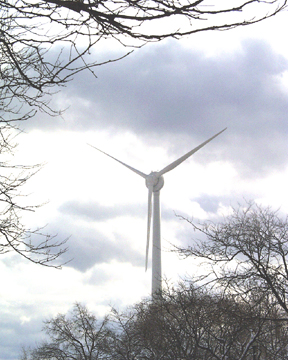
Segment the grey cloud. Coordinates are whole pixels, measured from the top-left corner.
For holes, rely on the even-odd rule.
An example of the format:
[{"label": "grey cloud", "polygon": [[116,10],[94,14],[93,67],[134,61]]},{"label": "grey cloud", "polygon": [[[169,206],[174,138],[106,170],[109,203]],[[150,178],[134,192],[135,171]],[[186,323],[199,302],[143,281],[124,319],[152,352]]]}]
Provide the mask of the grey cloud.
[{"label": "grey cloud", "polygon": [[216,213],[220,203],[220,197],[204,195],[199,198],[196,198],[195,201],[200,205],[203,210],[207,212]]},{"label": "grey cloud", "polygon": [[[61,205],[58,210],[63,214],[67,215],[71,215],[78,219],[82,219],[86,221],[100,222],[117,218],[118,217],[125,216],[140,217],[144,220],[147,216],[147,205],[135,204],[124,205],[118,206],[105,206],[100,204],[96,202],[90,202],[68,201]],[[161,211],[163,219],[168,220],[174,219],[175,215],[173,209],[169,208],[162,204],[162,209]]]},{"label": "grey cloud", "polygon": [[[45,230],[51,234],[57,234],[57,238],[62,239],[70,237],[68,243],[69,251],[64,254],[60,259],[63,263],[67,261],[71,260],[66,266],[72,267],[82,272],[84,272],[95,265],[95,264],[108,263],[114,260],[122,262],[129,262],[135,266],[142,266],[144,263],[144,255],[127,245],[127,240],[120,234],[114,233],[112,238],[108,238],[106,235],[95,229],[73,221],[73,218],[63,216],[59,215],[56,220],[52,221]],[[137,242],[135,247],[137,249]]]},{"label": "grey cloud", "polygon": [[[68,110],[65,117],[67,126],[75,126],[92,128],[107,127],[127,128],[136,132],[186,132],[203,131],[203,124],[216,129],[228,123],[232,114],[237,115],[237,121],[240,128],[239,120],[255,114],[255,118],[247,119],[250,130],[254,128],[255,123],[263,121],[258,113],[278,109],[287,110],[286,96],[282,92],[275,77],[287,69],[287,61],[282,57],[273,53],[272,49],[265,43],[250,40],[243,43],[243,51],[228,57],[207,58],[203,55],[183,48],[177,43],[171,42],[161,46],[152,46],[142,49],[124,60],[98,69],[98,79],[93,78],[89,73],[83,73],[61,93],[66,96],[80,106],[77,112],[75,106],[71,107],[71,118]],[[188,124],[192,126],[187,129]]]},{"label": "grey cloud", "polygon": [[[172,139],[183,147],[195,145],[227,126],[228,130],[213,146],[213,151],[221,153],[221,159],[234,162],[245,176],[258,176],[274,168],[281,168],[286,161],[287,147],[287,129],[288,96],[281,84],[281,77],[288,68],[288,60],[277,54],[263,41],[247,40],[242,42],[242,50],[230,55],[224,55],[216,57],[206,57],[202,54],[182,47],[179,43],[172,41],[155,46],[151,45],[139,50],[121,61],[98,68],[96,80],[89,72],[80,74],[57,96],[57,102],[69,102],[71,106],[64,115],[64,120],[38,120],[28,122],[28,127],[60,128],[84,131],[91,129],[109,129],[113,132],[131,131],[141,137],[148,143],[155,140],[164,142]],[[202,161],[205,151],[197,156],[197,161]]]},{"label": "grey cloud", "polygon": [[221,204],[221,206],[223,206],[227,207],[231,206],[237,208],[240,204],[244,204],[257,197],[257,193],[256,192],[252,194],[247,192],[248,193],[242,194],[233,193],[233,197],[229,196],[219,196],[202,194],[201,196],[194,199],[192,200],[195,201],[200,205],[203,210],[211,215],[215,216]]},{"label": "grey cloud", "polygon": [[121,205],[121,207],[117,206],[105,206],[95,202],[88,202],[70,201],[65,203],[60,206],[59,211],[64,214],[68,214],[80,218],[82,218],[88,221],[103,221],[123,216],[133,216],[137,217],[141,216],[145,216],[147,211],[146,207],[137,205]]},{"label": "grey cloud", "polygon": [[85,283],[89,284],[93,284],[93,285],[97,284],[98,286],[107,283],[110,279],[110,275],[107,274],[107,271],[102,269],[96,268],[97,269],[93,269],[92,273],[85,281]]},{"label": "grey cloud", "polygon": [[[35,307],[32,314],[32,318],[29,322],[21,323],[19,311],[16,313],[6,313],[1,310],[0,336],[0,359],[11,360],[19,359],[21,352],[21,348],[24,347],[28,348],[29,346],[33,347],[37,342],[39,343],[45,336],[41,333],[42,323],[41,314],[35,316]],[[21,311],[21,315],[27,312],[25,306]],[[17,342],[14,340],[17,339]]]},{"label": "grey cloud", "polygon": [[[71,235],[68,244],[69,250],[62,259],[66,261],[72,258],[73,259],[68,265],[81,271],[85,271],[96,264],[108,263],[114,259],[121,262],[129,262],[136,266],[144,266],[144,255],[130,247],[126,239],[119,233],[115,233],[112,240],[98,231],[90,229],[83,224],[76,225],[76,223],[72,223],[73,219],[91,222],[102,222],[113,219],[120,216],[131,216],[136,217],[141,216],[143,219],[143,229],[145,229],[147,210],[146,206],[132,205],[128,205],[119,207],[111,206],[103,206],[95,202],[90,203],[74,201],[70,201],[63,204],[59,209],[61,216],[65,216],[61,222],[51,223],[52,229],[49,230],[50,233],[57,233],[59,238],[64,238]],[[162,205],[162,219],[168,221],[175,220],[176,216],[173,210]],[[106,281],[105,274],[97,272],[95,276],[99,284]],[[145,232],[139,239],[135,239],[135,246],[140,241],[145,240]],[[61,224],[65,224],[65,229]],[[72,214],[72,222],[70,217]]]}]

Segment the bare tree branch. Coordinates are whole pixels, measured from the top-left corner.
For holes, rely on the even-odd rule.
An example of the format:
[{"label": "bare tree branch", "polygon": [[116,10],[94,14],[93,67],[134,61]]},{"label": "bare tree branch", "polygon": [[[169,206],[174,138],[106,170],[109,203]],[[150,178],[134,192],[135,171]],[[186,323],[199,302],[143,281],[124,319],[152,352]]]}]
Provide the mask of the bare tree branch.
[{"label": "bare tree branch", "polygon": [[27,228],[23,223],[21,219],[23,212],[31,211],[35,211],[38,206],[24,204],[23,198],[27,199],[21,190],[28,180],[40,170],[40,165],[31,166],[13,165],[8,161],[9,155],[13,154],[14,148],[11,125],[5,124],[0,129],[0,152],[2,161],[0,163],[1,172],[0,179],[0,254],[4,254],[12,251],[17,253],[26,259],[34,263],[50,267],[61,268],[60,258],[67,250],[66,243],[67,239],[59,241],[55,237],[44,234],[40,229],[32,230]]},{"label": "bare tree branch", "polygon": [[200,32],[214,30],[226,30],[255,23],[275,15],[286,8],[287,0],[237,0],[208,2],[207,0],[149,0],[35,0],[0,0],[0,67],[1,71],[0,90],[0,121],[10,121],[30,118],[38,110],[47,112],[52,115],[58,114],[60,110],[49,108],[49,101],[59,86],[63,86],[79,72],[89,68],[94,75],[93,68],[118,59],[110,59],[98,62],[90,57],[90,51],[102,40],[115,39],[124,46],[139,47],[150,41],[159,41],[169,37],[178,38]]}]

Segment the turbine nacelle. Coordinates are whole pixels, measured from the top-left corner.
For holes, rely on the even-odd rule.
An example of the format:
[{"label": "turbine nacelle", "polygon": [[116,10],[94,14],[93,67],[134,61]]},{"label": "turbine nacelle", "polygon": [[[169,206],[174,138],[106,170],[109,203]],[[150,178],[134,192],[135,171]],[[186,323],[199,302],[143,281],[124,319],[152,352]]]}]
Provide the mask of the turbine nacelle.
[{"label": "turbine nacelle", "polygon": [[151,172],[150,174],[146,176],[146,182],[145,180],[146,186],[147,188],[152,190],[153,192],[158,191],[160,191],[164,185],[164,179],[162,175],[161,175],[157,172]]}]

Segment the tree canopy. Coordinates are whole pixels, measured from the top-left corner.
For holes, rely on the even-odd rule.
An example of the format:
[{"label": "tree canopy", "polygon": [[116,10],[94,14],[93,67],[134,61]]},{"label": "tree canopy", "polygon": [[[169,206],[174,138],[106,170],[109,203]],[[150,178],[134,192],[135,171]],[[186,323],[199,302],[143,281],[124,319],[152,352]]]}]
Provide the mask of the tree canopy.
[{"label": "tree canopy", "polygon": [[22,359],[30,360],[72,360],[77,359],[94,360],[103,359],[107,351],[107,345],[109,341],[109,331],[107,327],[107,317],[99,321],[95,315],[88,311],[86,307],[78,303],[76,303],[72,311],[67,314],[59,314],[54,318],[45,321],[43,330],[49,336],[49,341],[45,341],[34,349],[23,351]]},{"label": "tree canopy", "polygon": [[196,233],[202,233],[205,237],[200,240],[194,239],[188,247],[180,247],[176,249],[180,256],[187,257],[191,256],[202,260],[212,270],[198,280],[207,282],[213,287],[224,289],[226,293],[240,296],[243,301],[253,298],[255,293],[261,294],[265,297],[269,296],[271,302],[275,303],[288,313],[288,305],[287,301],[288,289],[288,217],[282,215],[268,207],[262,207],[253,203],[249,203],[237,209],[233,209],[232,213],[221,221],[216,223],[210,222],[199,224],[186,219],[193,227]]},{"label": "tree canopy", "polygon": [[43,343],[38,344],[35,348],[23,350],[21,360],[69,360],[73,359],[98,360],[231,360],[239,359],[246,360],[282,360],[287,359],[288,336],[286,323],[283,319],[283,313],[261,301],[261,303],[245,303],[223,294],[209,293],[204,289],[196,288],[191,283],[172,289],[167,289],[163,292],[163,296],[153,300],[144,300],[121,312],[114,310],[103,319],[98,319],[84,306],[77,303],[69,314],[60,314],[44,322],[44,330],[48,337]]}]

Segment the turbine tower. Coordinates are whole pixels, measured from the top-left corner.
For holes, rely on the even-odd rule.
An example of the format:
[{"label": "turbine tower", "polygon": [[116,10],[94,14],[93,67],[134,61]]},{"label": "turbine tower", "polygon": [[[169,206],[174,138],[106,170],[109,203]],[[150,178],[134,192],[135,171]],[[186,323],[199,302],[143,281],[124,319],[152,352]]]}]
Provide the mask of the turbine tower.
[{"label": "turbine tower", "polygon": [[[145,270],[147,270],[148,262],[149,245],[152,214],[153,214],[152,244],[152,296],[154,299],[157,295],[161,295],[161,288],[162,290],[161,281],[162,277],[161,270],[161,226],[160,203],[160,191],[164,184],[164,180],[163,175],[177,167],[179,165],[204,146],[215,138],[228,128],[224,129],[207,140],[178,159],[173,162],[161,170],[156,172],[151,172],[150,174],[146,174],[132,167],[110,155],[99,149],[89,144],[90,146],[108,156],[144,178],[148,189],[148,206],[147,229],[146,255],[145,266]],[[152,197],[153,199],[153,210],[152,207]]]}]

